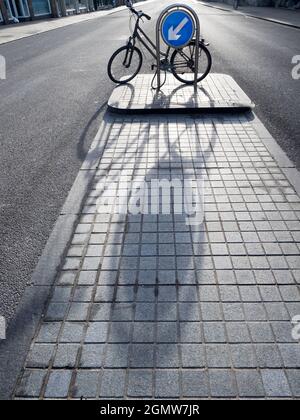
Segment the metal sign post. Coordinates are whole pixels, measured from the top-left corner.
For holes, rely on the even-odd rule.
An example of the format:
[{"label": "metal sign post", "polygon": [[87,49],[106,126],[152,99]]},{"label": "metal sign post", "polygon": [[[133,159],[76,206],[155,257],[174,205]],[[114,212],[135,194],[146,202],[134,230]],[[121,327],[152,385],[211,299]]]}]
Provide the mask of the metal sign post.
[{"label": "metal sign post", "polygon": [[161,38],[163,38],[164,42],[170,47],[177,49],[185,47],[193,38],[196,33],[195,40],[196,44],[195,49],[195,68],[194,81],[195,89],[197,88],[199,57],[200,29],[200,22],[197,14],[192,8],[186,5],[175,4],[166,8],[159,17],[156,27],[156,44],[157,66],[157,72],[158,90],[160,89],[161,83],[161,76],[160,72],[161,68],[161,47],[160,49]]}]

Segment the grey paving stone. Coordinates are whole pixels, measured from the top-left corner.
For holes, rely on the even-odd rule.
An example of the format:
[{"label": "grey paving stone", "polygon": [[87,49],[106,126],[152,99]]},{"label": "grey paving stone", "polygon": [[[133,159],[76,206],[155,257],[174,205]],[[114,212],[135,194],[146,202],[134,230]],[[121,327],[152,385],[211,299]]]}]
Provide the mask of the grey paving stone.
[{"label": "grey paving stone", "polygon": [[65,271],[60,274],[60,275],[57,282],[60,285],[73,285],[75,281],[76,275],[76,271]]},{"label": "grey paving stone", "polygon": [[156,284],[156,280],[157,274],[156,276],[156,271],[152,270],[148,270],[144,271],[143,270],[139,272],[138,279],[139,284],[144,285],[154,285]]},{"label": "grey paving stone", "polygon": [[228,322],[227,321],[226,326],[228,337],[228,338],[229,343],[249,343],[252,341],[251,340],[248,328],[246,323],[244,322]]},{"label": "grey paving stone", "polygon": [[224,286],[220,286],[220,293],[221,301],[224,302],[240,302],[240,299],[239,290],[237,286],[231,286],[228,285]]},{"label": "grey paving stone", "polygon": [[[101,258],[99,257],[85,257],[83,261],[82,268],[84,270],[98,270],[99,267],[101,262]],[[104,258],[103,261],[105,260]]]},{"label": "grey paving stone", "polygon": [[217,271],[217,276],[219,284],[223,284],[225,285],[232,284],[236,284],[236,281],[235,276],[233,271],[229,271],[223,270],[225,271]]},{"label": "grey paving stone", "polygon": [[45,321],[59,321],[63,320],[66,315],[68,308],[68,304],[64,303],[51,303],[48,308],[45,318]]},{"label": "grey paving stone", "polygon": [[156,370],[155,377],[155,397],[160,398],[177,398],[180,396],[179,373],[177,370]]},{"label": "grey paving stone", "polygon": [[299,369],[295,369],[295,370],[290,369],[286,371],[286,374],[294,397],[300,397],[300,371]]},{"label": "grey paving stone", "polygon": [[274,336],[271,327],[269,323],[262,322],[258,322],[256,323],[250,323],[248,324],[253,342],[260,343],[273,343],[274,341]]},{"label": "grey paving stone", "polygon": [[173,257],[159,257],[158,262],[158,268],[161,270],[173,270],[176,268],[175,265],[175,258]]},{"label": "grey paving stone", "polygon": [[244,306],[245,316],[247,321],[267,321],[267,315],[263,304],[257,303],[245,303]]},{"label": "grey paving stone", "polygon": [[155,270],[157,266],[157,257],[141,257],[140,260],[140,269],[143,270]]},{"label": "grey paving stone", "polygon": [[112,322],[110,328],[109,339],[108,341],[112,343],[129,343],[130,341],[131,325],[130,323],[120,322]]},{"label": "grey paving stone", "polygon": [[273,272],[277,283],[280,284],[294,284],[294,280],[292,274],[289,270],[274,270]]},{"label": "grey paving stone", "polygon": [[230,351],[233,364],[234,368],[256,368],[257,366],[257,362],[253,346],[248,344],[234,344],[230,346]]},{"label": "grey paving stone", "polygon": [[81,262],[81,258],[75,257],[69,257],[64,259],[66,260],[65,261],[63,266],[63,270],[78,270],[80,266]]},{"label": "grey paving stone", "polygon": [[119,277],[118,281],[120,285],[134,285],[136,282],[137,275],[137,271],[135,270],[120,270],[119,275]]},{"label": "grey paving stone", "polygon": [[45,371],[41,370],[40,371],[36,370],[26,370],[23,375],[20,383],[17,388],[16,392],[16,396],[19,397],[39,397],[41,392],[41,390],[46,373]]},{"label": "grey paving stone", "polygon": [[276,301],[274,302],[279,302],[282,300],[278,289],[274,286],[260,286],[260,290],[262,297],[263,301],[267,302],[271,302]]},{"label": "grey paving stone", "polygon": [[97,287],[95,296],[94,301],[97,302],[111,302],[114,300],[115,288],[112,286],[104,285],[106,286],[101,286]]},{"label": "grey paving stone", "polygon": [[[111,257],[105,257],[103,258],[101,268],[104,270],[117,270],[119,267],[121,258],[119,256],[117,257],[113,257],[109,256]],[[97,267],[94,269],[98,269],[98,265]],[[94,263],[96,266],[96,261]],[[90,269],[92,269],[91,267]]]},{"label": "grey paving stone", "polygon": [[97,272],[95,271],[81,271],[79,274],[78,281],[78,285],[84,286],[82,285],[86,285],[85,286],[91,285],[91,286],[95,284],[97,275]]},{"label": "grey paving stone", "polygon": [[135,322],[134,325],[133,336],[132,341],[137,343],[141,343],[154,342],[154,323],[148,322]]},{"label": "grey paving stone", "polygon": [[225,256],[216,256],[213,258],[216,270],[221,270],[232,269],[232,263],[230,258]]},{"label": "grey paving stone", "polygon": [[155,319],[155,305],[151,303],[147,303],[144,302],[140,303],[136,303],[135,320],[138,321],[154,321]]},{"label": "grey paving stone", "polygon": [[130,353],[130,367],[135,368],[153,368],[154,366],[154,345],[152,344],[134,344],[131,346]]},{"label": "grey paving stone", "polygon": [[126,368],[128,365],[128,358],[129,346],[126,344],[109,344],[106,346],[105,357],[105,361],[104,366],[107,368]]},{"label": "grey paving stone", "polygon": [[82,353],[80,363],[80,367],[85,368],[101,368],[102,366],[104,353],[105,345],[103,344],[85,344],[82,349]]},{"label": "grey paving stone", "polygon": [[285,368],[295,368],[300,367],[300,354],[299,343],[294,343],[296,344],[281,344],[280,343],[279,348],[284,364]]},{"label": "grey paving stone", "polygon": [[169,344],[160,344],[156,346],[156,367],[161,368],[178,368],[179,366],[179,359],[178,346],[177,344],[173,344],[167,343]]},{"label": "grey paving stone", "polygon": [[[104,244],[106,239],[106,234],[101,233],[99,234],[91,234],[89,242],[91,244]],[[82,243],[84,243],[84,241],[79,242]],[[88,236],[84,237],[87,238],[87,237]]]},{"label": "grey paving stone", "polygon": [[130,302],[134,301],[135,296],[135,292],[133,286],[118,286],[116,296],[116,302]]},{"label": "grey paving stone", "polygon": [[294,341],[292,337],[291,330],[291,323],[289,322],[272,322],[272,328],[274,332],[275,338],[278,343],[290,343]]},{"label": "grey paving stone", "polygon": [[108,327],[108,323],[106,322],[91,322],[87,328],[87,332],[85,338],[85,342],[88,343],[104,343],[107,341]]},{"label": "grey paving stone", "polygon": [[54,353],[55,346],[51,344],[35,344],[29,353],[26,365],[27,368],[47,368]]},{"label": "grey paving stone", "polygon": [[235,273],[238,285],[248,285],[255,284],[255,279],[254,274],[252,271],[248,270],[236,270]]},{"label": "grey paving stone", "polygon": [[181,347],[182,367],[185,368],[203,368],[206,366],[205,353],[205,349],[203,345],[193,344],[182,344]]},{"label": "grey paving stone", "polygon": [[219,296],[218,288],[215,286],[207,286],[203,285],[199,287],[199,289],[200,301],[207,302],[219,302],[220,299]]},{"label": "grey paving stone", "polygon": [[126,371],[125,369],[121,370],[117,369],[109,370],[111,369],[104,369],[101,382],[100,395],[101,397],[112,398],[123,398],[125,391],[125,385]]},{"label": "grey paving stone", "polygon": [[55,343],[57,340],[60,329],[62,324],[58,322],[54,323],[43,323],[41,326],[39,333],[37,337],[36,342],[51,343]]},{"label": "grey paving stone", "polygon": [[113,285],[116,283],[117,277],[117,271],[110,270],[112,271],[101,271],[99,279],[99,285]]},{"label": "grey paving stone", "polygon": [[122,257],[120,267],[121,270],[124,270],[129,269],[134,270],[138,268],[139,257]]},{"label": "grey paving stone", "polygon": [[93,287],[79,286],[78,288],[77,286],[74,292],[73,301],[78,302],[91,302],[92,298],[93,291]]},{"label": "grey paving stone", "polygon": [[157,297],[159,302],[176,302],[177,300],[177,291],[175,286],[159,286],[158,289],[158,297]]},{"label": "grey paving stone", "polygon": [[262,379],[259,373],[255,370],[236,370],[236,376],[238,387],[240,397],[247,398],[263,398],[265,395],[264,387],[263,386]]},{"label": "grey paving stone", "polygon": [[178,307],[179,309],[179,319],[182,321],[199,321],[200,319],[200,314],[199,305],[195,303],[179,303]]},{"label": "grey paving stone", "polygon": [[283,367],[283,364],[280,353],[277,346],[276,345],[266,344],[259,344],[255,346],[255,348],[258,362],[258,366],[262,368],[278,368]]},{"label": "grey paving stone", "polygon": [[216,280],[214,271],[210,270],[199,270],[201,271],[197,271],[197,281],[200,286],[205,285],[214,285],[216,284]]},{"label": "grey paving stone", "polygon": [[99,380],[100,376],[99,372],[91,371],[79,370],[77,373],[75,383],[72,390],[72,396],[75,398],[97,398],[98,392]]},{"label": "grey paving stone", "polygon": [[294,317],[299,315],[300,313],[300,303],[298,302],[296,303],[286,303],[286,307],[290,316],[290,319],[294,318]]},{"label": "grey paving stone", "polygon": [[242,305],[238,303],[223,303],[223,308],[225,321],[244,321],[245,317],[243,310]]},{"label": "grey paving stone", "polygon": [[[177,281],[182,285],[193,284],[193,285],[197,283],[196,280],[195,270],[178,270],[177,273]],[[179,268],[181,268],[180,266]]]},{"label": "grey paving stone", "polygon": [[223,319],[221,311],[221,307],[219,303],[208,303],[202,302],[200,306],[201,308],[201,312],[202,320],[205,321],[222,321]]},{"label": "grey paving stone", "polygon": [[111,303],[101,303],[99,304],[94,304],[92,305],[91,316],[91,320],[94,321],[106,321],[110,319],[110,316],[112,307]]},{"label": "grey paving stone", "polygon": [[176,321],[178,317],[177,316],[177,305],[174,301],[170,303],[158,303],[157,306],[157,320],[160,321]]},{"label": "grey paving stone", "polygon": [[214,266],[212,258],[208,256],[204,256],[202,257],[194,257],[195,266],[197,270],[213,270],[214,268]]},{"label": "grey paving stone", "polygon": [[240,290],[241,296],[243,302],[260,302],[261,300],[261,299],[258,287],[254,286],[240,286]]},{"label": "grey paving stone", "polygon": [[67,317],[68,321],[83,321],[87,320],[88,311],[89,307],[89,304],[85,303],[72,303]]},{"label": "grey paving stone", "polygon": [[265,303],[265,307],[268,315],[269,320],[274,321],[287,321],[291,319],[291,318],[287,310],[285,305],[283,303],[277,302],[279,303]]},{"label": "grey paving stone", "polygon": [[68,396],[68,392],[70,384],[72,373],[71,371],[65,370],[53,370],[55,371],[51,371],[47,386],[46,388],[45,395],[46,398],[65,398]]},{"label": "grey paving stone", "polygon": [[57,348],[57,349],[53,365],[54,368],[71,368],[75,366],[77,356],[79,348],[79,345],[75,344],[60,344]]},{"label": "grey paving stone", "polygon": [[176,243],[190,243],[191,241],[191,237],[189,233],[183,233],[175,232],[175,239]]},{"label": "grey paving stone", "polygon": [[221,397],[219,398],[233,397],[237,396],[238,392],[236,388],[234,375],[231,370],[218,370],[212,369],[209,371],[210,385],[211,389],[211,393],[213,397]]},{"label": "grey paving stone", "polygon": [[176,257],[176,262],[177,268],[185,271],[192,270],[195,268],[194,259],[190,257]]},{"label": "grey paving stone", "polygon": [[51,302],[55,303],[56,302],[69,302],[71,296],[71,292],[72,288],[71,287],[63,286],[58,286],[54,288],[53,294],[51,300]]},{"label": "grey paving stone", "polygon": [[130,244],[124,245],[122,253],[124,256],[129,257],[134,257],[139,255],[139,245]]},{"label": "grey paving stone", "polygon": [[103,254],[104,246],[102,245],[89,245],[87,249],[86,255],[89,257],[101,257]]},{"label": "grey paving stone", "polygon": [[273,274],[270,270],[255,270],[254,273],[256,278],[257,284],[266,285],[268,285],[275,284],[275,280]]},{"label": "grey paving stone", "polygon": [[207,364],[209,368],[226,368],[231,367],[231,362],[229,352],[229,348],[227,345],[219,344],[210,344],[206,346]]},{"label": "grey paving stone", "polygon": [[297,286],[280,286],[279,289],[284,301],[287,302],[298,302],[300,298],[299,289],[299,287]]},{"label": "grey paving stone", "polygon": [[[158,252],[160,256],[171,256],[175,255],[175,248],[174,244],[159,244],[158,248]],[[156,248],[155,251],[153,255],[154,255],[157,253]]]},{"label": "grey paving stone", "polygon": [[180,322],[180,338],[182,343],[200,343],[204,340],[202,340],[202,335],[201,324],[198,322]]},{"label": "grey paving stone", "polygon": [[155,287],[151,286],[139,286],[137,294],[137,301],[142,302],[151,302],[155,301]]},{"label": "grey paving stone", "polygon": [[204,338],[206,343],[226,343],[227,341],[226,332],[224,324],[220,322],[206,322],[203,324],[204,332]]},{"label": "grey paving stone", "polygon": [[[156,233],[143,233],[141,242],[144,244],[156,244],[158,241],[158,234]],[[139,237],[138,237],[134,239],[136,240],[134,241],[131,242],[133,243],[139,243]],[[163,241],[159,240],[160,243]],[[125,241],[126,243],[126,238]],[[173,242],[172,240],[171,242]]]},{"label": "grey paving stone", "polygon": [[157,342],[160,343],[176,343],[178,339],[177,324],[178,323],[172,322],[158,322],[157,325]]},{"label": "grey paving stone", "polygon": [[141,251],[141,255],[144,256],[156,256],[158,253],[157,245],[155,244],[142,244]]},{"label": "grey paving stone", "polygon": [[194,369],[192,370],[188,369],[188,370],[184,369],[182,372],[182,391],[184,397],[196,397],[201,398],[209,397],[210,394],[209,389],[209,385],[207,372],[203,370],[198,370]]},{"label": "grey paving stone", "polygon": [[289,397],[292,395],[284,370],[262,370],[262,377],[265,390],[267,396],[275,398],[280,397]]},{"label": "grey paving stone", "polygon": [[153,375],[152,371],[148,370],[142,370],[136,369],[138,370],[129,370],[128,381],[128,390],[127,392],[129,397],[136,397],[151,398],[153,394],[152,388],[153,380]]}]

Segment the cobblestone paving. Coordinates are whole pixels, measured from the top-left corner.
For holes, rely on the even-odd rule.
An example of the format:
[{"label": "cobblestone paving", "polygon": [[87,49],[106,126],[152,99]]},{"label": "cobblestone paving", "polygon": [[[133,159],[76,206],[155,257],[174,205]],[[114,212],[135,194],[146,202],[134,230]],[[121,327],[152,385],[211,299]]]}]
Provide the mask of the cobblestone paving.
[{"label": "cobblestone paving", "polygon": [[[258,136],[250,120],[242,117],[170,118],[152,117],[145,119],[116,118],[109,128],[108,138],[91,188],[61,270],[58,274],[45,314],[36,333],[15,393],[18,398],[241,398],[285,398],[300,397],[300,345],[292,337],[292,318],[300,313],[299,293],[300,267],[300,199]],[[136,181],[167,178],[205,178],[205,222],[197,226],[186,225],[184,215],[120,215],[96,213],[96,200],[102,193],[103,183],[119,182],[124,170]]]}]

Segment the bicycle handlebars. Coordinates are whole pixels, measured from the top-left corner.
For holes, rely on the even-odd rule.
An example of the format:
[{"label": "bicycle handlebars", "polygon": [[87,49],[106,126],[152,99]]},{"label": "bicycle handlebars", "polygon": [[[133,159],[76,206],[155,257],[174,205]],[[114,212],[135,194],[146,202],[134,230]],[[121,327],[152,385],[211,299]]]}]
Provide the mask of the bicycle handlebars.
[{"label": "bicycle handlebars", "polygon": [[137,18],[143,18],[143,17],[147,19],[149,22],[151,19],[151,17],[150,16],[146,14],[141,11],[138,11],[133,7],[131,2],[126,1],[125,4],[128,7],[131,12],[137,16],[139,17]]}]

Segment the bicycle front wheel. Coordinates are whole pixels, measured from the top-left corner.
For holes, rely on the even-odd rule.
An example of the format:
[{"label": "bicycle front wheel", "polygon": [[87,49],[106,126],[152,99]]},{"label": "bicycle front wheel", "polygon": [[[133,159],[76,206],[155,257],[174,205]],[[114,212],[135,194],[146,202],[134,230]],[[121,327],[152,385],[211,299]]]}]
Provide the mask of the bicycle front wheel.
[{"label": "bicycle front wheel", "polygon": [[[191,41],[187,46],[181,49],[174,51],[171,58],[171,69],[174,76],[181,82],[187,84],[194,84],[195,60],[196,45],[195,41]],[[211,69],[212,65],[212,60],[210,52],[204,44],[200,43],[199,48],[198,71],[198,82],[202,81],[209,73]]]},{"label": "bicycle front wheel", "polygon": [[130,82],[139,72],[142,66],[143,59],[141,51],[137,48],[132,46],[124,46],[117,50],[113,55],[109,61],[108,66],[108,74],[111,80],[115,83],[120,84],[124,84]]}]

